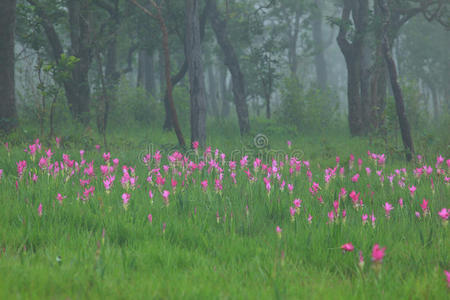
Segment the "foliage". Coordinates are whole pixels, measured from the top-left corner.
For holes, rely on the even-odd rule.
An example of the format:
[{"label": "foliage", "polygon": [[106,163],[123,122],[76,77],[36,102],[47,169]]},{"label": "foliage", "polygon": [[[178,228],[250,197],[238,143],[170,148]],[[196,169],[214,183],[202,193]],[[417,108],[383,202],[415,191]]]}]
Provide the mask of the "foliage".
[{"label": "foliage", "polygon": [[303,88],[296,79],[286,78],[281,91],[281,98],[282,102],[278,112],[278,118],[280,122],[291,125],[296,127],[298,131],[302,133],[315,132],[324,132],[334,127],[339,120],[337,111],[338,105],[334,100],[334,96],[330,93],[311,88]]}]

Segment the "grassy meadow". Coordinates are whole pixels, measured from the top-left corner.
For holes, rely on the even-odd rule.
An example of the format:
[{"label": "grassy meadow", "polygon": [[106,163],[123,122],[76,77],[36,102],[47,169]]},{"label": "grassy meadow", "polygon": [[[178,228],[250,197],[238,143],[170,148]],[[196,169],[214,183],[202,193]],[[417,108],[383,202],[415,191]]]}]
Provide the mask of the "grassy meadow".
[{"label": "grassy meadow", "polygon": [[6,299],[273,299],[446,299],[449,294],[449,283],[444,270],[450,270],[448,213],[450,194],[450,160],[448,148],[419,142],[415,162],[406,163],[401,152],[378,141],[330,134],[325,137],[297,136],[258,125],[254,135],[240,139],[232,128],[226,124],[210,134],[207,147],[190,150],[176,149],[174,136],[156,130],[149,132],[138,130],[118,132],[110,137],[108,150],[101,143],[101,137],[87,134],[75,138],[67,133],[59,135],[59,139],[40,139],[33,133],[5,138],[0,147],[0,299]]}]

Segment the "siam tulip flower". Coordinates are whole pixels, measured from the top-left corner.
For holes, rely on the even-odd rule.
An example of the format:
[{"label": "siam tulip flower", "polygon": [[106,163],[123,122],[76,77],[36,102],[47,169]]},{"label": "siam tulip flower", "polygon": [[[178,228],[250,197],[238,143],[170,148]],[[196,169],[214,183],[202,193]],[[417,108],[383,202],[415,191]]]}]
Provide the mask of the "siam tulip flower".
[{"label": "siam tulip flower", "polygon": [[368,215],[367,214],[363,214],[362,217],[362,222],[364,226],[367,222],[368,220]]},{"label": "siam tulip flower", "polygon": [[56,137],[55,138],[57,148],[60,148],[60,138]]},{"label": "siam tulip flower", "polygon": [[114,158],[113,160],[113,164],[116,168],[119,164],[119,159],[118,158]]},{"label": "siam tulip flower", "polygon": [[58,192],[56,199],[57,197],[57,199],[62,206],[63,203],[63,199],[68,198],[65,196],[63,196],[59,193]]},{"label": "siam tulip flower", "polygon": [[162,194],[166,207],[167,206],[169,205],[169,198],[170,192],[166,190],[164,190]]},{"label": "siam tulip flower", "polygon": [[354,249],[354,245],[353,247],[352,243],[345,243],[347,244],[343,244],[341,247],[341,248],[345,254],[346,251],[347,252],[352,252]]},{"label": "siam tulip flower", "polygon": [[166,227],[166,223],[163,223],[162,229],[163,235],[165,233]]},{"label": "siam tulip flower", "polygon": [[415,215],[419,220],[420,218],[420,213],[416,211],[415,214]]},{"label": "siam tulip flower", "polygon": [[220,217],[219,212],[217,209],[216,216],[216,220],[219,225],[220,222]]},{"label": "siam tulip flower", "polygon": [[409,187],[409,189],[411,197],[415,197],[414,196],[416,189],[416,188],[413,184],[413,186]]},{"label": "siam tulip flower", "polygon": [[366,172],[369,177],[371,174],[371,169],[368,167],[366,167]]},{"label": "siam tulip flower", "polygon": [[101,147],[98,143],[97,145],[95,145],[96,150],[99,151]]},{"label": "siam tulip flower", "polygon": [[1,180],[3,176],[3,169],[0,169],[0,183],[1,181]]},{"label": "siam tulip flower", "polygon": [[293,203],[296,208],[300,208],[301,206],[302,200],[298,199],[295,199],[293,202]]},{"label": "siam tulip flower", "polygon": [[197,141],[193,141],[192,144],[192,146],[194,150],[198,150],[199,144],[199,142]]},{"label": "siam tulip flower", "polygon": [[399,204],[400,208],[403,208],[403,200],[401,197],[399,200]]},{"label": "siam tulip flower", "polygon": [[220,179],[216,179],[215,182],[215,189],[217,193],[219,193],[223,190],[222,181]]},{"label": "siam tulip flower", "polygon": [[110,152],[106,153],[103,153],[103,158],[105,162],[109,162],[109,161],[111,157],[111,156]]},{"label": "siam tulip flower", "polygon": [[202,181],[201,180],[201,185],[204,192],[206,192],[207,187],[208,185],[208,181],[206,180]]},{"label": "siam tulip flower", "polygon": [[291,217],[291,221],[294,221],[295,220],[294,215],[295,217],[296,209],[293,207],[289,207],[289,209]]},{"label": "siam tulip flower", "polygon": [[390,217],[390,213],[394,208],[390,203],[386,202],[383,207],[385,210],[385,215],[388,219]]},{"label": "siam tulip flower", "polygon": [[294,187],[292,184],[288,184],[288,189],[290,194],[292,194]]},{"label": "siam tulip flower", "polygon": [[123,193],[122,195],[123,205],[124,209],[127,210],[129,202],[131,195],[127,193]]},{"label": "siam tulip flower", "polygon": [[352,180],[352,182],[356,183],[358,180],[360,176],[358,173],[354,175],[351,180]]},{"label": "siam tulip flower", "polygon": [[321,205],[322,204],[324,203],[322,196],[319,196],[317,199]]},{"label": "siam tulip flower", "polygon": [[279,238],[281,239],[282,230],[278,225],[276,228],[276,232]]},{"label": "siam tulip flower", "polygon": [[328,223],[333,223],[335,219],[334,211],[333,210],[331,211],[327,214],[329,221]]},{"label": "siam tulip flower", "polygon": [[79,151],[80,155],[82,161],[84,159],[84,155],[85,151],[84,150],[81,150]]},{"label": "siam tulip flower", "polygon": [[427,201],[424,197],[423,200],[421,204],[420,205],[422,209],[423,213],[423,216],[426,216],[429,212],[428,203],[428,199]]},{"label": "siam tulip flower", "polygon": [[444,270],[444,275],[445,273],[447,283],[447,287],[450,288],[450,271]]},{"label": "siam tulip flower", "polygon": [[104,186],[107,193],[109,193],[109,191],[111,188],[115,179],[115,176],[107,176],[103,181]]},{"label": "siam tulip flower", "polygon": [[361,167],[363,163],[363,160],[360,158],[358,158],[358,167],[360,171],[361,169]]},{"label": "siam tulip flower", "polygon": [[353,166],[355,158],[353,154],[350,154],[349,163],[349,168],[350,170],[353,169]]},{"label": "siam tulip flower", "polygon": [[38,179],[38,175],[37,174],[33,174],[32,179],[33,182],[36,183]]},{"label": "siam tulip flower", "polygon": [[148,220],[151,225],[152,223],[152,214],[149,214],[148,216]]},{"label": "siam tulip flower", "polygon": [[308,216],[308,220],[307,218],[309,224],[313,223],[312,222],[312,218],[313,218],[311,214],[309,214]]},{"label": "siam tulip flower", "polygon": [[379,264],[380,263],[382,263],[383,257],[384,259],[386,247],[380,248],[381,247],[377,244],[376,243],[373,247],[372,252],[372,261]]},{"label": "siam tulip flower", "polygon": [[364,258],[362,252],[363,251],[359,251],[359,260],[358,265],[361,270],[364,268]]},{"label": "siam tulip flower", "polygon": [[289,140],[287,141],[288,149],[291,149],[292,142]]},{"label": "siam tulip flower", "polygon": [[345,208],[342,212],[342,221],[345,225],[346,217],[346,212]]},{"label": "siam tulip flower", "polygon": [[42,211],[43,207],[41,202],[38,207],[38,214],[40,218],[42,215]]},{"label": "siam tulip flower", "polygon": [[280,185],[280,190],[283,191],[284,191],[285,184],[285,180],[284,179]]},{"label": "siam tulip flower", "polygon": [[375,225],[376,217],[375,218],[373,211],[370,217],[373,229],[374,227],[375,229]]},{"label": "siam tulip flower", "polygon": [[339,195],[339,199],[345,200],[347,193],[348,192],[344,189],[346,188],[341,188]]},{"label": "siam tulip flower", "polygon": [[442,208],[438,213],[439,217],[444,221],[448,220],[449,214],[449,209],[445,208]]}]

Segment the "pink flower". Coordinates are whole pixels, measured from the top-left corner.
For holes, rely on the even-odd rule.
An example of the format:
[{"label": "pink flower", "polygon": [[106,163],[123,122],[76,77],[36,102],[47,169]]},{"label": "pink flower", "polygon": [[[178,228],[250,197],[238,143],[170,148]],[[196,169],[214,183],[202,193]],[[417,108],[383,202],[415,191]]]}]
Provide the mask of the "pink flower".
[{"label": "pink flower", "polygon": [[423,200],[421,204],[420,205],[422,209],[424,217],[428,212],[429,210],[428,207],[428,199],[427,201],[424,197]]},{"label": "pink flower", "polygon": [[335,218],[334,211],[330,211],[328,214],[329,223],[333,223]]},{"label": "pink flower", "polygon": [[441,208],[443,209],[438,212],[439,218],[440,216],[442,220],[448,220],[449,214],[449,210],[446,208]]},{"label": "pink flower", "polygon": [[122,196],[123,204],[125,208],[127,206],[130,199],[131,195],[127,193],[123,193]]},{"label": "pink flower", "polygon": [[343,245],[342,244],[341,249],[345,252],[352,252],[354,249],[354,245],[353,247],[352,243],[347,243]]},{"label": "pink flower", "polygon": [[402,209],[403,207],[403,200],[401,197],[399,200],[399,204]]},{"label": "pink flower", "polygon": [[0,181],[3,175],[3,169],[0,169]]},{"label": "pink flower", "polygon": [[166,190],[164,190],[162,194],[166,207],[167,206],[169,205],[169,198],[170,192]]},{"label": "pink flower", "polygon": [[415,214],[416,217],[420,219],[420,213],[416,211]]},{"label": "pink flower", "polygon": [[416,188],[413,184],[413,186],[409,187],[409,192],[410,190],[411,197],[415,197],[414,196],[416,189]]},{"label": "pink flower", "polygon": [[376,262],[377,263],[381,263],[385,254],[386,247],[380,248],[381,247],[377,244],[376,243],[373,247],[372,252],[372,261]]},{"label": "pink flower", "polygon": [[198,141],[194,141],[193,143],[192,141],[192,146],[194,150],[197,150],[199,146],[199,142]]},{"label": "pink flower", "polygon": [[95,145],[96,150],[100,150],[100,148],[101,146],[97,144],[98,145]]},{"label": "pink flower", "polygon": [[290,209],[289,207],[290,213],[292,220],[294,220],[295,212],[296,214],[296,209],[294,207],[290,207]]},{"label": "pink flower", "polygon": [[278,225],[276,228],[276,232],[279,238],[281,239],[282,230]]},{"label": "pink flower", "polygon": [[375,218],[373,211],[370,217],[371,221],[373,227],[375,227],[376,216]]},{"label": "pink flower", "polygon": [[385,213],[386,217],[389,217],[390,213],[394,208],[390,203],[386,202],[383,207],[385,209]]},{"label": "pink flower", "polygon": [[362,252],[363,251],[359,251],[359,259],[358,266],[361,268],[359,269],[363,269],[364,265],[364,258]]},{"label": "pink flower", "polygon": [[151,190],[149,190],[149,196],[151,200],[153,198],[153,194]]},{"label": "pink flower", "polygon": [[103,158],[105,162],[108,162],[109,161],[111,156],[109,152],[107,153],[103,153]]},{"label": "pink flower", "polygon": [[201,182],[201,184],[203,191],[206,191],[208,185],[208,181],[206,180],[205,180]]},{"label": "pink flower", "polygon": [[297,208],[299,208],[301,205],[302,200],[298,199],[295,199],[293,202],[294,206]]},{"label": "pink flower", "polygon": [[363,214],[362,217],[362,221],[364,226],[367,222],[368,220],[368,215],[367,214]]},{"label": "pink flower", "polygon": [[38,207],[38,214],[40,218],[42,215],[42,211],[43,207],[41,202]]},{"label": "pink flower", "polygon": [[59,192],[57,195],[57,199],[61,205],[63,203],[63,199],[67,198],[65,197],[67,196],[62,196]]},{"label": "pink flower", "polygon": [[148,216],[148,220],[151,224],[152,222],[152,214],[149,214]]},{"label": "pink flower", "polygon": [[308,219],[307,219],[309,224],[313,223],[312,222],[312,218],[313,218],[311,214],[309,214]]},{"label": "pink flower", "polygon": [[358,180],[360,176],[358,173],[357,174],[353,176],[351,180],[353,180],[351,181],[356,183]]},{"label": "pink flower", "polygon": [[447,283],[447,285],[450,289],[450,272],[446,270],[444,270],[444,273],[446,277]]}]

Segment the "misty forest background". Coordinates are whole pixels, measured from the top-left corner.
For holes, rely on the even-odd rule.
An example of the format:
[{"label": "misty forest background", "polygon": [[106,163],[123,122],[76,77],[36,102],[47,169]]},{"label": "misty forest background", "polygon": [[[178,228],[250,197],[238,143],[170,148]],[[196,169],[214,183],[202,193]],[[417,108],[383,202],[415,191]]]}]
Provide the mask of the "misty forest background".
[{"label": "misty forest background", "polygon": [[190,147],[191,142],[198,141],[204,146],[222,139],[239,142],[263,133],[275,140],[285,141],[300,136],[308,136],[332,148],[336,141],[352,142],[349,137],[365,140],[373,146],[410,160],[417,149],[423,152],[439,149],[442,154],[449,154],[450,126],[450,33],[450,3],[446,0],[204,0],[5,0],[0,2],[0,124],[3,139],[16,143],[36,138],[51,139],[62,137],[64,142],[85,145],[103,144],[107,148],[118,144],[151,141],[174,146]]}]

